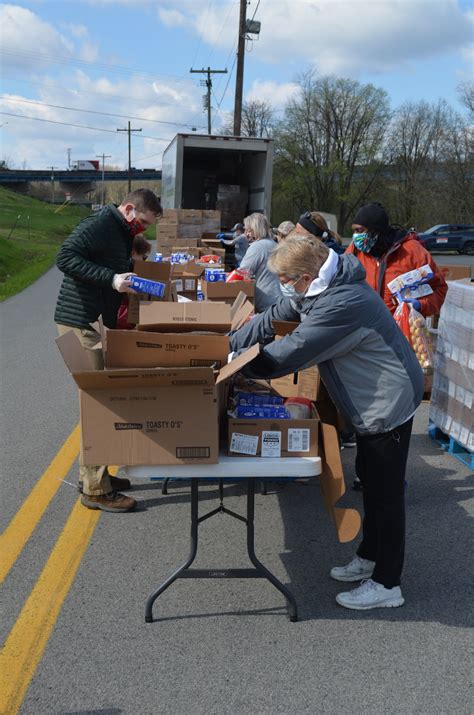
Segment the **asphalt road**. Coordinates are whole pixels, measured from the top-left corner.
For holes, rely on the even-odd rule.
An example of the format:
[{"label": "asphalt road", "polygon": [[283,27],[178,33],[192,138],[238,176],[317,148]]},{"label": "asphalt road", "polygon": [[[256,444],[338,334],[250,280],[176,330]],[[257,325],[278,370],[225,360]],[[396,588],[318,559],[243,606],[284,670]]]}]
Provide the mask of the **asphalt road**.
[{"label": "asphalt road", "polygon": [[[349,560],[357,543],[340,545],[323,506],[318,484],[270,485],[268,496],[257,495],[256,555],[292,589],[299,605],[300,622],[288,622],[280,595],[266,581],[182,580],[172,586],[155,604],[156,623],[144,623],[145,597],[186,557],[188,550],[189,488],[187,484],[174,484],[164,497],[155,483],[139,484],[132,494],[140,498],[141,508],[135,514],[100,514],[77,571],[66,571],[71,584],[59,609],[36,631],[36,612],[30,608],[28,627],[17,634],[44,570],[78,499],[75,490],[61,483],[4,582],[0,629],[12,664],[23,646],[33,675],[20,711],[29,715],[197,713],[471,713],[472,709],[470,654],[472,650],[472,513],[472,472],[444,452],[426,436],[428,405],[424,402],[416,417],[407,477],[408,533],[403,588],[406,604],[403,608],[360,613],[339,608],[333,598],[344,587],[328,578],[329,567]],[[60,276],[53,269],[37,283],[0,307],[2,322],[2,525],[7,527],[78,421],[76,391],[55,345],[52,317]],[[247,566],[243,525],[224,516],[203,523],[197,566]],[[242,484],[225,487],[226,505],[242,513],[245,504]],[[201,490],[201,509],[217,507],[216,489],[210,485]],[[38,607],[53,604],[63,580],[54,588],[44,584]],[[348,484],[352,482],[354,450],[342,451]],[[348,490],[343,503],[360,508],[361,495]],[[466,257],[444,256],[438,262],[466,262]],[[42,638],[46,647],[35,662],[35,652]],[[76,482],[76,464],[64,478]],[[81,508],[78,518],[86,520],[92,513]],[[62,560],[75,557],[64,550]]]}]

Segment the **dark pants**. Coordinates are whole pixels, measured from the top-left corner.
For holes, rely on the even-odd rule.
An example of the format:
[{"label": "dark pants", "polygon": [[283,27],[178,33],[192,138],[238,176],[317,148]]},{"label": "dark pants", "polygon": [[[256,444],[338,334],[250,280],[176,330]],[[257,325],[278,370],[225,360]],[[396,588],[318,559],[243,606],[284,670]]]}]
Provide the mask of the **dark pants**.
[{"label": "dark pants", "polygon": [[367,436],[357,436],[356,474],[362,482],[364,511],[363,526],[363,539],[356,553],[361,557],[376,562],[372,579],[388,588],[399,585],[404,559],[405,533],[405,475],[413,418],[389,432]]}]

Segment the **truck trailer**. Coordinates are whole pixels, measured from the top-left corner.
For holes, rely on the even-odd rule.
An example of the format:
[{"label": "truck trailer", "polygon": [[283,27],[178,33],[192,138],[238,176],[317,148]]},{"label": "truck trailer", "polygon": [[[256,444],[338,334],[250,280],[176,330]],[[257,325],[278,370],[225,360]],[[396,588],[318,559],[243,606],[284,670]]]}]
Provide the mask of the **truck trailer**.
[{"label": "truck trailer", "polygon": [[221,226],[229,228],[252,212],[265,213],[270,219],[273,160],[273,139],[189,134],[180,134],[176,135],[163,153],[161,201],[164,208],[221,210]]}]

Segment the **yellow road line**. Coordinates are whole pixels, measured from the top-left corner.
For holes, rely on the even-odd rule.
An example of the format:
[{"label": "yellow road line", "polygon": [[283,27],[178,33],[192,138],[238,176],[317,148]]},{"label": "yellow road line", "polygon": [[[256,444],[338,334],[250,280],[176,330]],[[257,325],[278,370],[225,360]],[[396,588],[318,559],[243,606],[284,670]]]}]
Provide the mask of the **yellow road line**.
[{"label": "yellow road line", "polygon": [[61,484],[60,480],[67,475],[79,453],[80,441],[80,429],[77,425],[43,474],[37,482],[28,496],[1,536],[0,541],[0,551],[2,555],[0,562],[0,584],[3,582],[37,525]]},{"label": "yellow road line", "polygon": [[8,637],[0,657],[0,712],[12,715],[18,712],[30,682],[40,661],[61,609],[63,603],[69,591],[98,521],[101,512],[85,509],[78,501],[73,508],[66,524],[55,545],[41,574]]}]

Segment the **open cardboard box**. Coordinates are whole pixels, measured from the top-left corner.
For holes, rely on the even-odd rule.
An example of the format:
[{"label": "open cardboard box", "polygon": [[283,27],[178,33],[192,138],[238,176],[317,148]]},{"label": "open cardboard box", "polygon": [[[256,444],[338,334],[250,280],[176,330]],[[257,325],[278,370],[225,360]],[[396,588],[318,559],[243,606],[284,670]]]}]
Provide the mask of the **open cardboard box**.
[{"label": "open cardboard box", "polygon": [[228,450],[230,454],[238,456],[285,457],[309,457],[318,455],[318,427],[319,419],[316,409],[313,409],[313,413],[310,419],[251,419],[229,418],[228,423]]},{"label": "open cardboard box", "polygon": [[90,358],[72,330],[55,340],[79,390],[81,435],[81,464],[91,466],[105,464],[140,465],[203,463],[218,463],[219,437],[218,433],[220,393],[229,378],[259,354],[259,345],[254,346],[218,371],[208,367],[112,369],[92,370]]},{"label": "open cardboard box", "polygon": [[255,292],[255,280],[248,281],[214,282],[210,282],[205,280],[201,280],[201,289],[205,300],[216,301],[223,301],[228,303],[232,303],[240,292],[244,293],[248,299],[253,301]]},{"label": "open cardboard box", "polygon": [[240,292],[231,307],[224,303],[199,301],[199,302],[174,303],[154,302],[141,302],[138,330],[158,332],[187,333],[193,331],[219,333],[227,333],[232,330],[239,329],[253,311],[253,306],[247,301],[244,293]]},{"label": "open cardboard box", "polygon": [[174,264],[172,271],[172,280],[178,294],[182,295],[196,302],[197,298],[198,283],[199,279],[204,273],[204,266],[196,264],[195,262],[189,262],[185,264]]},{"label": "open cardboard box", "polygon": [[[206,324],[190,322],[186,320],[189,315],[189,309],[175,309],[173,315],[181,315],[185,318],[184,322],[179,322],[179,331],[170,330],[169,325],[163,325],[163,330],[158,330],[159,326],[155,323],[153,331],[137,330],[110,330],[99,324],[104,362],[107,369],[130,368],[181,367],[201,367],[206,366],[219,369],[226,364],[231,350],[229,337],[222,333],[221,328],[225,327],[225,332],[238,329],[245,321],[253,307],[245,301],[245,294],[240,294],[232,307],[224,306],[224,311],[211,309],[206,315]],[[217,320],[217,326],[210,323],[213,319]],[[217,327],[216,332],[210,331],[211,327]],[[169,315],[167,308],[163,315]],[[223,311],[225,315],[225,322],[223,322]],[[201,302],[194,305],[201,306]]]}]

